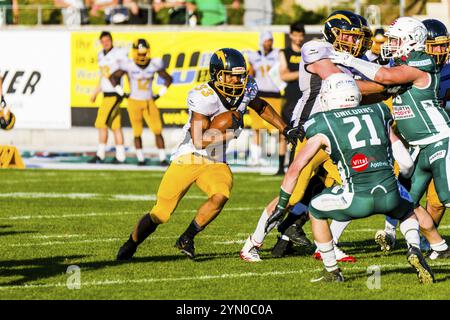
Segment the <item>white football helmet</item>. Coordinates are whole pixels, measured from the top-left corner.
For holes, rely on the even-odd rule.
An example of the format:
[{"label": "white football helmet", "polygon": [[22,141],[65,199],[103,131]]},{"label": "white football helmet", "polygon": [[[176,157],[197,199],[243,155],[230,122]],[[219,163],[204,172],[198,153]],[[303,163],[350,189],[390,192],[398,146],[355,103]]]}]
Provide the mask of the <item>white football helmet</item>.
[{"label": "white football helmet", "polygon": [[425,51],[425,44],[427,37],[427,30],[425,26],[421,21],[411,17],[401,17],[392,22],[385,34],[387,40],[381,47],[381,54],[383,59],[398,58],[406,56],[413,51]]},{"label": "white football helmet", "polygon": [[362,98],[361,93],[353,77],[344,73],[335,73],[326,78],[323,82],[319,96],[320,105],[323,111],[327,111],[335,109],[345,108],[349,108],[358,106]]}]

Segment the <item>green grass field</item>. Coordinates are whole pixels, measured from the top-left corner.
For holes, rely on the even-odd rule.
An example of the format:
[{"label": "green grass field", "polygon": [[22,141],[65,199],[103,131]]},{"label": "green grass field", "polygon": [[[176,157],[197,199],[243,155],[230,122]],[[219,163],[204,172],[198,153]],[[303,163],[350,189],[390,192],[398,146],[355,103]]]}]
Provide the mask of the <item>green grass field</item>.
[{"label": "green grass field", "polygon": [[[270,250],[276,240],[275,232],[268,237],[261,255],[263,262],[252,264],[239,260],[239,252],[245,239],[253,230],[265,204],[277,194],[281,178],[254,174],[235,174],[234,187],[231,198],[221,215],[196,238],[197,260],[192,262],[174,248],[174,243],[192,219],[205,197],[196,186],[192,187],[177,209],[168,224],[162,226],[140,246],[132,263],[117,263],[115,258],[118,248],[126,240],[136,221],[152,206],[162,172],[14,170],[1,170],[0,221],[0,299],[448,299],[450,295],[450,260],[430,261],[438,283],[427,286],[419,285],[415,274],[405,259],[405,244],[398,230],[399,246],[388,256],[381,255],[373,240],[375,231],[384,226],[384,217],[378,216],[353,222],[342,237],[343,249],[357,256],[358,262],[354,264],[341,264],[347,282],[340,284],[311,284],[310,279],[318,275],[322,267],[322,263],[312,259],[309,252],[299,250],[296,255],[280,259],[271,258]],[[370,290],[367,285],[368,280],[367,267],[377,264],[381,269],[381,288]],[[80,267],[81,286],[79,290],[66,288],[71,275],[65,272],[71,264]],[[442,222],[441,233],[450,241],[450,217],[447,213]],[[304,228],[311,237],[309,222]]]}]

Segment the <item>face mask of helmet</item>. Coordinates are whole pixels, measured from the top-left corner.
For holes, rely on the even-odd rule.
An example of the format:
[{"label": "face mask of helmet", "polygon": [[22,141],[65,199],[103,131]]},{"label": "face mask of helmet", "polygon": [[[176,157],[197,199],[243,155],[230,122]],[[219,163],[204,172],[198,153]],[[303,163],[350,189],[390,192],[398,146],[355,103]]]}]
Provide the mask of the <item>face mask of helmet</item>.
[{"label": "face mask of helmet", "polygon": [[381,54],[383,59],[400,58],[403,56],[408,56],[413,51],[425,51],[425,42],[427,35],[427,31],[423,23],[415,19],[408,17],[400,17],[391,24],[386,33],[387,40],[381,47]]},{"label": "face mask of helmet", "polygon": [[335,36],[335,40],[332,46],[338,51],[351,53],[354,57],[358,57],[364,54],[365,50],[363,50],[364,46],[367,50],[368,46],[368,41],[370,41],[370,36],[368,40],[366,39],[364,31],[359,30],[344,30],[335,28],[336,29],[331,29]]},{"label": "face mask of helmet", "polygon": [[443,64],[447,62],[449,54],[450,37],[446,36],[441,36],[443,37],[436,37],[435,39],[426,41],[426,52],[434,58],[437,64]]},{"label": "face mask of helmet", "polygon": [[234,98],[242,96],[244,92],[247,82],[248,78],[246,69],[242,67],[235,67],[231,70],[220,70],[217,74],[215,81],[215,85],[219,92],[225,96]]}]

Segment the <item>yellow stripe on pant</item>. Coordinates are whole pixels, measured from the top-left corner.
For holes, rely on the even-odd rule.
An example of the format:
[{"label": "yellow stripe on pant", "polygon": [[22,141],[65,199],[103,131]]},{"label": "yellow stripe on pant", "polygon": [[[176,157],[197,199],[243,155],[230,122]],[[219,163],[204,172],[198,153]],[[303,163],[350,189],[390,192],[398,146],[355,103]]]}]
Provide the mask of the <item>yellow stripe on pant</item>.
[{"label": "yellow stripe on pant", "polygon": [[106,128],[110,128],[114,130],[121,128],[121,123],[120,104],[121,100],[118,95],[105,93],[101,104],[98,110],[97,117],[95,123],[95,127],[99,129]]},{"label": "yellow stripe on pant", "polygon": [[172,161],[162,179],[158,190],[156,203],[150,212],[153,221],[157,223],[166,223],[176,208],[178,204],[194,182],[209,198],[215,194],[222,194],[229,199],[233,183],[233,176],[227,164],[213,161],[201,156],[191,154],[187,154],[179,157]]}]

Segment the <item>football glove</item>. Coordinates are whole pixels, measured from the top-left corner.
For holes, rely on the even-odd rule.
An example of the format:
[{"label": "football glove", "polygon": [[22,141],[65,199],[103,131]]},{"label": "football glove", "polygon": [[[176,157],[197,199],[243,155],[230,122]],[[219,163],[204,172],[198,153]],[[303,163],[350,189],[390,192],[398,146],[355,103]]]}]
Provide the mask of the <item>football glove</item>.
[{"label": "football glove", "polygon": [[339,64],[345,66],[351,67],[352,66],[352,62],[354,58],[354,56],[346,52],[343,52],[333,51],[331,56],[329,57],[334,64]]},{"label": "football glove", "polygon": [[275,210],[273,211],[271,216],[268,219],[266,223],[265,230],[266,234],[270,232],[273,228],[277,227],[282,221],[284,217],[285,213],[285,210],[282,209],[277,206]]},{"label": "football glove", "polygon": [[288,126],[285,127],[282,133],[286,138],[288,142],[294,145],[297,143],[297,140],[303,141],[305,134],[302,126],[292,127],[288,125]]},{"label": "football glove", "polygon": [[400,85],[391,85],[385,86],[385,88],[383,92],[384,94],[389,96],[400,95],[407,91],[411,86],[412,85],[407,84],[404,84]]},{"label": "football glove", "polygon": [[232,114],[232,125],[231,127],[234,131],[234,137],[237,138],[238,138],[241,132],[244,125],[243,120],[243,116],[241,115],[242,116],[238,118],[235,114]]}]

